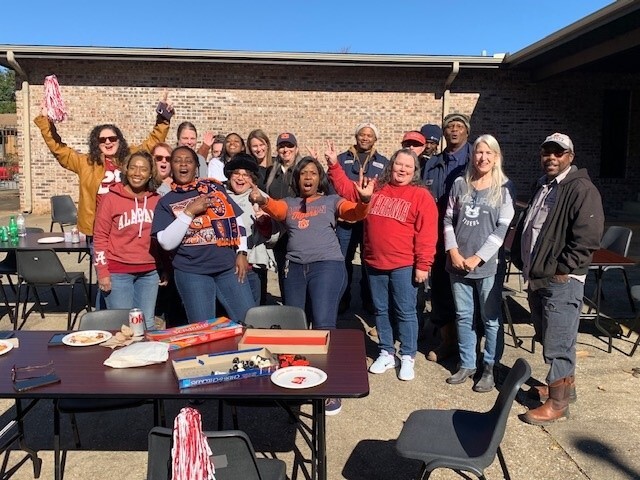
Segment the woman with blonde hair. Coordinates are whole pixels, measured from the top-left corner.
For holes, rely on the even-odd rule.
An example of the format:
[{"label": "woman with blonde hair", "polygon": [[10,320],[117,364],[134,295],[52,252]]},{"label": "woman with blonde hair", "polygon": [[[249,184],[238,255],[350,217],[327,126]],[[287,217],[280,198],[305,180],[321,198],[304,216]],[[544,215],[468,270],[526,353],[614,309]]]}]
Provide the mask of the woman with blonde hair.
[{"label": "woman with blonde hair", "polygon": [[251,155],[255,160],[258,166],[258,186],[263,189],[266,179],[266,175],[267,169],[273,165],[274,161],[272,157],[272,150],[270,140],[264,131],[260,129],[254,129],[249,134],[247,140],[247,153]]},{"label": "woman with blonde hair", "polygon": [[494,388],[493,368],[496,358],[500,322],[502,285],[495,282],[498,269],[499,252],[514,214],[513,200],[510,193],[509,181],[502,169],[502,156],[499,144],[493,136],[486,134],[479,137],[474,143],[471,161],[467,165],[465,175],[456,179],[452,187],[444,219],[445,250],[448,254],[446,268],[449,273],[454,298],[460,357],[460,366],[458,371],[446,380],[449,384],[461,384],[476,373],[476,349],[477,337],[474,328],[474,291],[478,297],[478,305],[485,332],[482,378],[472,387],[475,392],[489,392]]}]

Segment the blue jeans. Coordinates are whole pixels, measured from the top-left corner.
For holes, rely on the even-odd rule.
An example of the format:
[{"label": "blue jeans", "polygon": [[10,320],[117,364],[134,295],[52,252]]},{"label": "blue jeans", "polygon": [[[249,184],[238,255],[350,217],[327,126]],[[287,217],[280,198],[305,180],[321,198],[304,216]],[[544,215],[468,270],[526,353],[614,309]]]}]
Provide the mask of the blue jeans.
[{"label": "blue jeans", "polygon": [[159,276],[156,270],[143,273],[111,273],[111,291],[103,293],[107,309],[127,309],[138,308],[142,310],[145,320],[145,326],[147,330],[155,329],[155,308],[159,284]]},{"label": "blue jeans", "polygon": [[347,277],[344,261],[320,261],[307,264],[299,264],[287,260],[284,282],[286,305],[295,306],[305,309],[307,299],[309,300],[312,317],[312,324],[314,329],[335,329],[340,299],[346,287]]},{"label": "blue jeans", "polygon": [[541,341],[543,348],[543,356],[546,364],[551,365],[546,380],[549,385],[558,380],[575,374],[576,358],[576,346],[580,315],[582,307],[584,291],[584,283],[570,277],[567,283],[558,283],[550,282],[548,286],[534,291],[528,291],[528,299],[533,323],[537,339]]},{"label": "blue jeans", "polygon": [[451,286],[453,294],[456,313],[456,323],[458,335],[458,343],[462,368],[472,369],[476,368],[476,349],[477,337],[474,327],[474,290],[477,294],[480,314],[484,327],[485,340],[483,352],[483,364],[494,365],[496,358],[497,338],[500,322],[502,291],[502,285],[495,282],[495,276],[477,279],[471,279],[451,274]]},{"label": "blue jeans", "polygon": [[252,295],[255,305],[261,305],[261,279],[254,269],[252,269],[247,272],[247,277],[246,277],[251,289]]},{"label": "blue jeans", "polygon": [[253,298],[248,280],[240,284],[234,268],[213,274],[199,274],[186,272],[176,269],[174,275],[177,288],[183,302],[189,323],[194,323],[214,318],[216,317],[216,298],[224,307],[229,317],[236,322],[243,322],[248,309],[256,305]]},{"label": "blue jeans", "polygon": [[395,355],[393,332],[389,312],[390,305],[393,310],[393,319],[398,322],[397,329],[400,344],[400,354],[415,357],[417,349],[418,321],[416,312],[417,286],[413,281],[414,273],[413,267],[406,267],[390,270],[379,270],[367,266],[367,271],[375,312],[375,318],[380,350],[386,350],[390,355]]},{"label": "blue jeans", "polygon": [[336,232],[342,253],[345,259],[345,265],[347,273],[347,284],[344,295],[345,298],[350,301],[351,297],[351,292],[350,292],[353,274],[353,262],[357,247],[360,247],[361,274],[360,285],[360,293],[363,303],[371,303],[371,292],[363,259],[363,221],[354,223],[342,222],[338,222]]}]

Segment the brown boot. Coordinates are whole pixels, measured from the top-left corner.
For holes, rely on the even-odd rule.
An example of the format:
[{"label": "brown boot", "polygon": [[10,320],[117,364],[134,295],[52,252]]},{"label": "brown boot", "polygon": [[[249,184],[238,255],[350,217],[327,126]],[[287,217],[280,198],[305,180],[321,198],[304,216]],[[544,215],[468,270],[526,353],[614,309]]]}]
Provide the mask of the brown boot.
[{"label": "brown boot", "polygon": [[440,362],[456,354],[458,349],[457,340],[457,333],[455,323],[452,322],[444,325],[440,328],[441,342],[434,350],[428,352],[427,360],[435,362]]},{"label": "brown boot", "polygon": [[569,408],[568,404],[569,396],[569,387],[568,389],[569,376],[558,380],[549,385],[549,397],[545,403],[541,406],[525,413],[521,418],[524,422],[534,425],[546,425],[561,419],[569,417]]},{"label": "brown boot", "polygon": [[[543,403],[548,399],[548,386],[544,385],[539,386],[535,386],[529,389],[527,393],[529,397],[534,400],[537,400]],[[573,376],[567,377],[568,381],[568,396],[569,394],[568,403],[575,403],[577,400],[577,394],[575,384],[575,376],[571,375]]]}]

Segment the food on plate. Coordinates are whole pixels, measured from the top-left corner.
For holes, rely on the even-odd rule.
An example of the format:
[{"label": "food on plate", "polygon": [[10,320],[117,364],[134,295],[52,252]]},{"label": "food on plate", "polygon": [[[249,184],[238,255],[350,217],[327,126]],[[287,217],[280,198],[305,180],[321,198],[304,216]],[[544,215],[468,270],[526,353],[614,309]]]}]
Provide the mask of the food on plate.
[{"label": "food on plate", "polygon": [[104,339],[106,341],[107,337],[104,333],[100,332],[95,332],[93,333],[78,333],[69,338],[70,343],[77,344],[85,344],[94,343]]}]

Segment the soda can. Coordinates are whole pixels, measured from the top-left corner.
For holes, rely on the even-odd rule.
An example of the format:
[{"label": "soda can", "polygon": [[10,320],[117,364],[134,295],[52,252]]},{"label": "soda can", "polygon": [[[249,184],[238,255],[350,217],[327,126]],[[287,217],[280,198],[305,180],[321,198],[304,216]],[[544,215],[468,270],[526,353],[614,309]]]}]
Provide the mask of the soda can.
[{"label": "soda can", "polygon": [[129,311],[129,325],[133,332],[133,336],[143,336],[145,331],[145,319],[142,310],[137,308],[134,308]]}]

